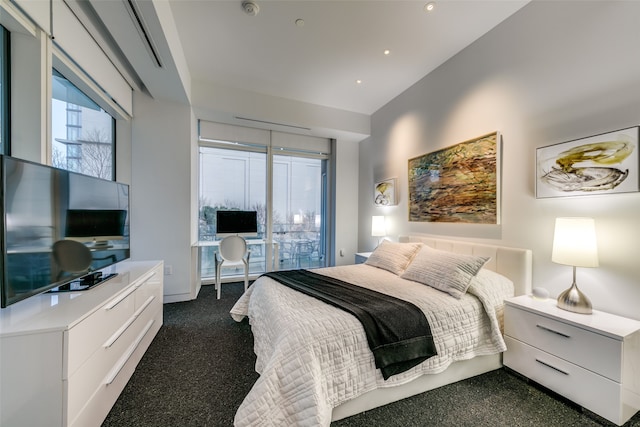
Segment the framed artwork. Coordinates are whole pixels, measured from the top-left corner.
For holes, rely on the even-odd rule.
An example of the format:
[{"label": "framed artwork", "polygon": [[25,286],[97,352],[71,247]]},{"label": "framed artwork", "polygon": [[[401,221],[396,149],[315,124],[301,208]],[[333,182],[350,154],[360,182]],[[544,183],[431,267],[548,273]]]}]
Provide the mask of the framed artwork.
[{"label": "framed artwork", "polygon": [[444,149],[423,155],[409,160],[408,170],[409,178],[409,221],[470,223],[485,224],[498,224],[500,217],[499,207],[500,137],[498,131],[451,146]]},{"label": "framed artwork", "polygon": [[377,206],[389,206],[397,204],[396,187],[396,178],[391,178],[376,183],[374,187],[374,204]]},{"label": "framed artwork", "polygon": [[602,194],[633,192],[639,191],[639,158],[638,154],[639,128],[637,126],[539,148],[536,151],[536,198],[542,198]]}]

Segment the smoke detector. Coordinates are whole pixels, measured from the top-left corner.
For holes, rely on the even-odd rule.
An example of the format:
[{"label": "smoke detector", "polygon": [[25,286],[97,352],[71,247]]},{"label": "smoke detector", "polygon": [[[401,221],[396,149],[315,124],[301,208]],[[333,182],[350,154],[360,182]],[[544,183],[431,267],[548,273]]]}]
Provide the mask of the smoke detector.
[{"label": "smoke detector", "polygon": [[258,14],[259,10],[259,6],[254,1],[248,0],[246,0],[242,2],[242,7],[244,11],[247,15],[254,16]]}]

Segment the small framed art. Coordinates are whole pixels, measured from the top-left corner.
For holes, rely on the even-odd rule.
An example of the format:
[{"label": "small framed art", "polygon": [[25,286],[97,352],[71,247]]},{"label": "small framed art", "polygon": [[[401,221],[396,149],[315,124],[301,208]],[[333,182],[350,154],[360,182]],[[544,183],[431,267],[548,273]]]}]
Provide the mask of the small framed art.
[{"label": "small framed art", "polygon": [[395,178],[391,178],[376,183],[374,187],[374,204],[377,206],[391,206],[397,204],[396,180]]},{"label": "small framed art", "polygon": [[640,128],[636,126],[544,147],[536,149],[536,197],[541,198],[620,193],[639,191],[639,162],[638,145]]}]

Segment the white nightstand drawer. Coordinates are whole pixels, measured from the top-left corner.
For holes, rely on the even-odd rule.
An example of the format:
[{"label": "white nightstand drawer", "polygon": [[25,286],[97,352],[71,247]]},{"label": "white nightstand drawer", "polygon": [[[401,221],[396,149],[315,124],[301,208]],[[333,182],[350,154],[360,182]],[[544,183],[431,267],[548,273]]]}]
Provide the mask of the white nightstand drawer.
[{"label": "white nightstand drawer", "polygon": [[539,349],[606,377],[617,382],[621,382],[622,360],[622,341],[579,328],[545,316],[539,315],[508,305],[505,308],[505,335],[515,338]]},{"label": "white nightstand drawer", "polygon": [[504,354],[504,364],[510,368],[541,384],[550,389],[618,424],[620,416],[621,386],[617,383],[578,366],[509,337],[505,337],[507,350]]}]

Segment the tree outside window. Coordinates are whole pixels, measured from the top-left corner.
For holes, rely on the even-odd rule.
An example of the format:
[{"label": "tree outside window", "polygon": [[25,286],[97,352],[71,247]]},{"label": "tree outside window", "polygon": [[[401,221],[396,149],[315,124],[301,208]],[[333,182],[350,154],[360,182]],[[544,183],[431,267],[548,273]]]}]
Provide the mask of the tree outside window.
[{"label": "tree outside window", "polygon": [[56,167],[110,180],[114,180],[114,126],[115,120],[100,107],[57,71],[53,70],[52,80],[53,84],[52,115],[52,164]]}]

